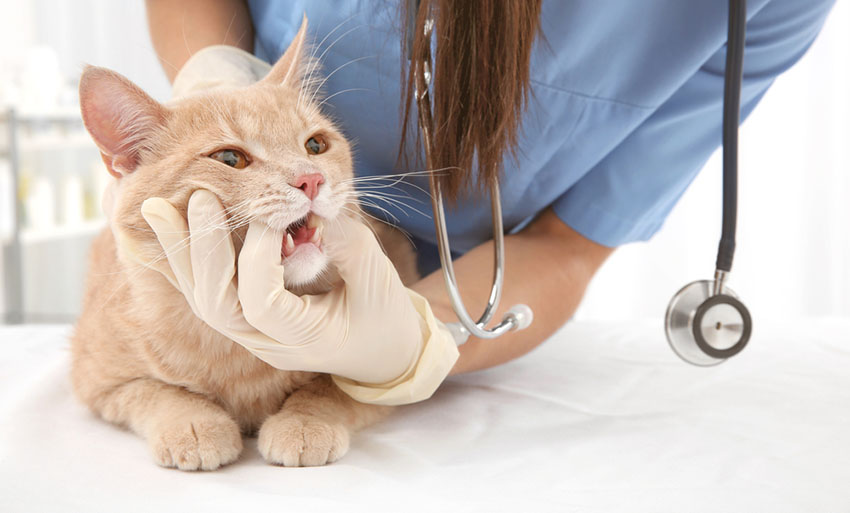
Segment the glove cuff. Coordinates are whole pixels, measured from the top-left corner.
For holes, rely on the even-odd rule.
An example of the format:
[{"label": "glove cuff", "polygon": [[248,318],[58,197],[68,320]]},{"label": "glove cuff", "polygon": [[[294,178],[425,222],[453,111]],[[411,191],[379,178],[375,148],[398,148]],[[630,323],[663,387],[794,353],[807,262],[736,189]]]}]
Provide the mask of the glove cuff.
[{"label": "glove cuff", "polygon": [[428,302],[424,297],[408,289],[407,291],[414,306],[424,321],[423,346],[420,356],[402,376],[391,382],[383,384],[372,384],[360,382],[334,375],[332,379],[341,390],[359,402],[383,405],[398,405],[414,403],[430,398],[452,369],[459,356],[458,350],[452,334],[444,324],[435,318]]},{"label": "glove cuff", "polygon": [[204,48],[192,55],[179,71],[174,80],[172,90],[172,99],[179,99],[199,92],[226,87],[241,87],[248,86],[258,81],[268,74],[272,66],[253,55],[237,47],[225,45],[212,45]]}]

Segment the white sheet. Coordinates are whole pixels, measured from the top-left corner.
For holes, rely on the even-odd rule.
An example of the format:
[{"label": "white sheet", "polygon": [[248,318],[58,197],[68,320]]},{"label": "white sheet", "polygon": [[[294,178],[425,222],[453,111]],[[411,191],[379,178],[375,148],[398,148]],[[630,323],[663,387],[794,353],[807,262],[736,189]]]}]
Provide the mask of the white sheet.
[{"label": "white sheet", "polygon": [[239,462],[212,473],[186,473],[154,466],[142,439],[98,420],[72,398],[68,385],[67,327],[24,326],[0,328],[0,511],[251,511],[271,507],[284,511],[696,511],[847,512],[850,502],[850,320],[821,320],[760,324],[749,348],[738,358],[712,369],[693,368],[678,361],[665,343],[660,322],[569,325],[533,354],[497,369],[451,379],[429,403],[401,408],[391,419],[354,436],[350,453],[336,464],[321,468],[291,469],[266,465],[250,439]]}]

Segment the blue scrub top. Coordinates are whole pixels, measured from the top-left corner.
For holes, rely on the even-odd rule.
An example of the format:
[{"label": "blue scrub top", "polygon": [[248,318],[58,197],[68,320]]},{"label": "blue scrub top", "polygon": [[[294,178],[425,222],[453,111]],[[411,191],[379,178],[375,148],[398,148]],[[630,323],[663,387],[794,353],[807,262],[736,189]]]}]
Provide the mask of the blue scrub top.
[{"label": "blue scrub top", "polygon": [[[610,247],[651,237],[720,142],[728,4],[727,0],[551,0],[542,2],[541,34],[535,45],[530,69],[532,95],[523,122],[517,161],[506,157],[501,192],[505,228],[516,231],[549,206],[566,224],[589,239]],[[256,33],[255,54],[273,63],[293,39],[304,12],[309,17],[309,33],[316,43],[328,78],[324,88],[329,98],[327,110],[354,144],[356,175],[383,175],[403,172],[396,163],[400,134],[401,1],[372,0],[348,1],[314,0],[287,1],[251,0],[249,5]],[[774,80],[804,54],[821,28],[834,0],[749,0],[741,117],[747,117]],[[433,245],[435,238],[428,196],[413,185],[427,189],[427,178],[421,177],[399,185],[397,193],[411,196],[403,201],[427,215],[394,204],[375,201],[398,218],[398,225],[414,237],[426,272],[437,266]],[[460,254],[491,238],[492,227],[488,195],[463,199],[458,207],[446,213],[452,249]]]}]

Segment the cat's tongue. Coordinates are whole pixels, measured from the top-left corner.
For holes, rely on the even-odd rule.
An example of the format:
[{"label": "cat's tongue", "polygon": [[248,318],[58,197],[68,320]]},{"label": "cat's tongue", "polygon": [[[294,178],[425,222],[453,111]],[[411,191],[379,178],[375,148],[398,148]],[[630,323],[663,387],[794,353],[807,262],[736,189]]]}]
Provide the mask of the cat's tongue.
[{"label": "cat's tongue", "polygon": [[323,230],[323,222],[319,217],[311,213],[305,220],[303,219],[296,222],[287,227],[286,235],[283,240],[281,253],[283,258],[287,258],[295,252],[298,247],[304,244],[311,244],[318,248],[321,246],[321,238]]}]

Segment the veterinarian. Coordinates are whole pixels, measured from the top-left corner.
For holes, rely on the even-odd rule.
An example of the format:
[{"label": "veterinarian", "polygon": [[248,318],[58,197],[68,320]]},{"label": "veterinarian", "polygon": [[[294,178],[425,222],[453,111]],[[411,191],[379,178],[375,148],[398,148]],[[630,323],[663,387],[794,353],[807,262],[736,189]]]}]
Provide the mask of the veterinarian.
[{"label": "veterinarian", "polygon": [[[254,349],[284,368],[329,371],[344,390],[359,400],[391,405],[428,398],[446,375],[487,368],[517,358],[540,344],[571,318],[594,274],[618,245],[650,239],[720,142],[727,12],[726,3],[718,0],[628,2],[605,0],[569,2],[530,0],[421,0],[420,10],[434,6],[436,51],[432,87],[436,168],[457,168],[443,180],[453,202],[446,219],[463,301],[471,311],[480,311],[491,288],[493,244],[488,182],[499,175],[505,230],[506,278],[498,320],[510,304],[525,303],[535,312],[531,327],[491,340],[470,339],[456,350],[456,334],[445,326],[457,320],[440,274],[433,220],[407,207],[428,205],[427,177],[412,176],[394,185],[406,205],[381,204],[413,238],[424,278],[406,289],[368,230],[358,230],[349,244],[357,258],[342,273],[346,285],[323,296],[305,300],[275,293],[283,287],[273,277],[281,273],[263,266],[239,268],[240,287],[252,287],[249,303],[221,305],[226,315],[244,312],[244,325],[264,341]],[[229,45],[273,63],[295,37],[305,13],[325,72],[328,110],[355,144],[356,175],[390,175],[418,168],[398,156],[416,156],[416,106],[404,48],[423,48],[422,33],[408,36],[404,28],[412,13],[410,2],[305,0],[292,2],[221,0],[147,0],[151,37],[168,77],[174,80],[194,54],[211,45]],[[741,116],[749,114],[777,76],[796,62],[812,44],[834,2],[830,0],[753,0],[749,2]],[[207,82],[227,81],[232,75],[233,52],[227,52],[220,66],[205,66]],[[305,341],[276,349],[275,343],[294,326]],[[387,359],[374,354],[378,337],[400,345]],[[183,269],[197,281],[221,276],[214,268],[202,272]],[[262,234],[249,232],[246,246],[262,247]]]}]

